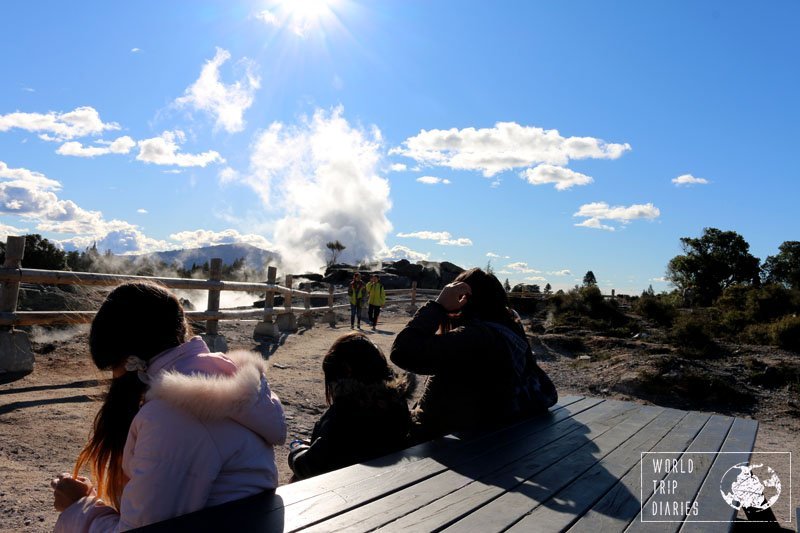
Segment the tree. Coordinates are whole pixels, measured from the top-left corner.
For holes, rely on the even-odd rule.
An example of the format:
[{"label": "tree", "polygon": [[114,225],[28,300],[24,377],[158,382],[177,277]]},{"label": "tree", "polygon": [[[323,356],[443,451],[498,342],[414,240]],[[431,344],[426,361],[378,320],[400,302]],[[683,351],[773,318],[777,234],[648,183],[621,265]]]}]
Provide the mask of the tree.
[{"label": "tree", "polygon": [[504,283],[503,286],[506,292],[510,292],[511,291],[511,287],[508,278],[506,278]]},{"label": "tree", "polygon": [[702,237],[697,238],[685,237],[680,239],[683,253],[671,259],[667,267],[666,278],[680,290],[691,289],[693,296],[693,301],[702,305],[709,305],[717,299],[724,289],[736,283],[758,285],[760,281],[759,276],[760,271],[758,259],[749,253],[749,245],[742,236],[733,231],[724,231],[714,228],[704,228]]},{"label": "tree", "polygon": [[550,283],[547,283],[544,288],[543,293],[546,295],[550,295],[552,292],[552,288]]},{"label": "tree", "polygon": [[494,270],[491,263],[491,259],[489,259],[486,266],[485,270],[486,274],[494,275]]},{"label": "tree", "polygon": [[583,285],[584,287],[595,286],[597,285],[597,281],[595,276],[593,272],[590,270],[584,275],[583,280]]},{"label": "tree", "polygon": [[772,256],[768,256],[762,267],[764,280],[768,283],[778,283],[790,288],[796,289],[800,289],[800,241],[785,241],[779,247],[779,254]]},{"label": "tree", "polygon": [[340,241],[336,240],[326,243],[326,247],[331,253],[327,266],[331,266],[336,264],[339,254],[347,248]]},{"label": "tree", "polygon": [[[47,239],[38,234],[25,235],[25,246],[22,263],[23,267],[28,268],[50,270],[64,270],[66,267],[66,253]],[[0,242],[0,265],[5,261],[5,243]]]}]

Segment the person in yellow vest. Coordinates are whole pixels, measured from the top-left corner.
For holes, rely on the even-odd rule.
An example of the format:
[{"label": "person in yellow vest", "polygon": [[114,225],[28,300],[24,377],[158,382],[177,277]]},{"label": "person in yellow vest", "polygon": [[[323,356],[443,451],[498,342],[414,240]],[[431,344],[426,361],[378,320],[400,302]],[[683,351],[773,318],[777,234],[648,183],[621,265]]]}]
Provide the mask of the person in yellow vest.
[{"label": "person in yellow vest", "polygon": [[355,272],[352,280],[348,287],[348,292],[351,315],[351,329],[353,329],[357,318],[358,328],[361,329],[361,312],[366,291],[365,286],[361,280],[360,274],[359,272]]},{"label": "person in yellow vest", "polygon": [[382,306],[385,305],[386,299],[386,295],[385,290],[377,275],[372,275],[370,281],[366,285],[366,289],[368,297],[368,318],[373,330],[376,329],[378,317]]}]

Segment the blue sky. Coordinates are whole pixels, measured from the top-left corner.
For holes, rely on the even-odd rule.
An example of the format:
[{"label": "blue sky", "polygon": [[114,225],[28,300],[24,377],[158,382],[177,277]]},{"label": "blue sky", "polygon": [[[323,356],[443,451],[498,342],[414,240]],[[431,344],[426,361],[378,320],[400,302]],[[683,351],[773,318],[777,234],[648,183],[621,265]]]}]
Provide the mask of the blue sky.
[{"label": "blue sky", "polygon": [[0,234],[38,232],[70,249],[91,244],[123,254],[240,241],[283,252],[286,270],[315,269],[324,262],[324,243],[337,238],[346,245],[345,259],[398,258],[448,260],[465,267],[491,264],[500,278],[568,289],[592,269],[603,289],[637,293],[651,285],[661,291],[666,263],[679,252],[679,237],[700,235],[704,226],[739,232],[762,261],[784,241],[800,239],[796,206],[800,191],[795,155],[800,125],[800,46],[796,37],[800,4],[787,0],[764,2],[491,2],[310,0],[228,2],[3,2],[0,10],[0,194]]}]

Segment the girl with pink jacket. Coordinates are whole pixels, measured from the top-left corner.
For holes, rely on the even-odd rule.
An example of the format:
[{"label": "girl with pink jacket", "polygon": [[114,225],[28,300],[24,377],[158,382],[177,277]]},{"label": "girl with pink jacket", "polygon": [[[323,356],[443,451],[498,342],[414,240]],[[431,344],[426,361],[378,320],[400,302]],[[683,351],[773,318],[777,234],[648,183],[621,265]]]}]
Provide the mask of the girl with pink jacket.
[{"label": "girl with pink jacket", "polygon": [[[62,512],[55,526],[55,532],[90,532],[123,531],[245,497],[276,488],[278,481],[273,445],[285,443],[286,426],[281,403],[269,387],[266,377],[266,364],[258,354],[247,352],[211,353],[200,337],[191,338],[181,305],[173,295],[157,285],[146,283],[127,283],[111,291],[92,323],[89,345],[93,361],[100,370],[112,370],[113,378],[106,398],[95,418],[91,437],[78,458],[73,474],[61,474],[52,481],[56,509]],[[88,465],[93,483],[78,474]]]}]

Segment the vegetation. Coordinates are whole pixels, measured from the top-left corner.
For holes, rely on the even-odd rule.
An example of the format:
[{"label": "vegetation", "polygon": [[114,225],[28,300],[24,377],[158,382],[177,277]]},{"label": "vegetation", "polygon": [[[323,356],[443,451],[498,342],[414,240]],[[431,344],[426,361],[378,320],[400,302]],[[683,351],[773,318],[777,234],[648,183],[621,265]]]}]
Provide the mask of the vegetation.
[{"label": "vegetation", "polygon": [[738,232],[724,231],[714,228],[705,228],[700,238],[685,237],[680,239],[683,253],[671,259],[667,267],[667,279],[682,291],[691,289],[694,302],[707,306],[712,304],[727,287],[736,284],[747,284],[758,285],[760,280],[759,260],[749,253],[749,245]]},{"label": "vegetation", "polygon": [[765,282],[781,284],[789,288],[800,290],[800,241],[786,241],[780,245],[778,255],[767,257],[762,267],[762,275]]},{"label": "vegetation", "polygon": [[330,252],[330,257],[327,266],[329,267],[337,263],[338,258],[341,252],[346,249],[346,246],[342,244],[339,240],[331,241],[326,243],[326,247]]},{"label": "vegetation", "polygon": [[596,278],[594,274],[590,269],[589,271],[587,271],[583,278],[583,286],[586,287],[596,286],[597,282]]},{"label": "vegetation", "polygon": [[[23,263],[26,268],[50,270],[64,270],[66,267],[66,255],[64,251],[45,238],[38,234],[30,234],[25,236],[25,246]],[[0,264],[4,263],[5,259],[5,242],[0,242]]]}]

